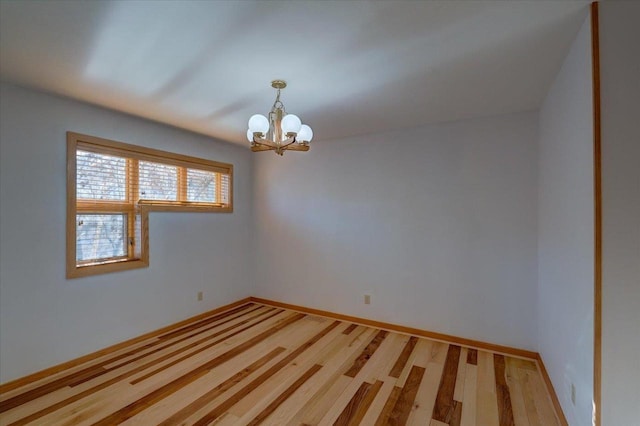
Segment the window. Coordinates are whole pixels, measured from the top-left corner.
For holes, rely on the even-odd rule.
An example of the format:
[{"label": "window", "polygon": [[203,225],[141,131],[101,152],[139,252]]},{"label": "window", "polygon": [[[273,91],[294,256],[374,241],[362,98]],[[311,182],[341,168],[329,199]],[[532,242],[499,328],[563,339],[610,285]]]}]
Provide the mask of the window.
[{"label": "window", "polygon": [[68,199],[67,236],[67,277],[72,278],[148,266],[148,212],[156,211],[232,212],[232,165],[115,142],[95,137],[68,132],[67,185]]}]

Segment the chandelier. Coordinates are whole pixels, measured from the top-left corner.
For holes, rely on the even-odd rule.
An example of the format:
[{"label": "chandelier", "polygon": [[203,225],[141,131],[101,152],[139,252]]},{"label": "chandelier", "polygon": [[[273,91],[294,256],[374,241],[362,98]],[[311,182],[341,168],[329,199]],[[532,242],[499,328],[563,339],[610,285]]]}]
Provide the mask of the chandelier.
[{"label": "chandelier", "polygon": [[302,124],[300,119],[295,115],[286,113],[284,105],[280,100],[281,89],[286,88],[286,82],[282,80],[273,80],[271,86],[277,90],[277,95],[267,119],[264,115],[258,114],[253,115],[249,120],[248,124],[247,137],[251,144],[251,150],[254,152],[273,150],[277,154],[282,156],[285,150],[300,151],[309,151],[309,143],[313,137],[312,129],[308,125]]}]

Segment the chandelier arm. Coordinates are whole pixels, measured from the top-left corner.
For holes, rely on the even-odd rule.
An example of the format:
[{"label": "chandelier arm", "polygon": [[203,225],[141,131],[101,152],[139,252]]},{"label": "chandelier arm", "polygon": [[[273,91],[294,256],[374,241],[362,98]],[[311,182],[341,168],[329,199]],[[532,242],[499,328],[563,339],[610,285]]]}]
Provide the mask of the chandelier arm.
[{"label": "chandelier arm", "polygon": [[258,138],[254,137],[254,142],[255,144],[267,146],[273,149],[277,148],[279,146],[278,145],[264,138]]},{"label": "chandelier arm", "polygon": [[300,144],[296,143],[289,146],[286,149],[290,151],[309,151],[309,145],[307,144]]},{"label": "chandelier arm", "polygon": [[284,141],[283,142],[280,146],[284,148],[285,148],[291,145],[296,141],[295,137],[290,137]]},{"label": "chandelier arm", "polygon": [[258,152],[265,151],[274,150],[276,149],[265,145],[260,144],[256,144],[250,147],[253,152]]}]

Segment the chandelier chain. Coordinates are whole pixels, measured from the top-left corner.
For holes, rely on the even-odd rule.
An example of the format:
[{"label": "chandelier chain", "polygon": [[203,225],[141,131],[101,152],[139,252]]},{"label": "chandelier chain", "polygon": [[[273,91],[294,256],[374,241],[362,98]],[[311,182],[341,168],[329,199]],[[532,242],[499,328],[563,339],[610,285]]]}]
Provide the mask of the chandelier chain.
[{"label": "chandelier chain", "polygon": [[277,90],[277,94],[276,98],[272,107],[272,111],[278,108],[281,108],[284,112],[284,105],[280,99],[281,91],[281,90],[279,87]]}]

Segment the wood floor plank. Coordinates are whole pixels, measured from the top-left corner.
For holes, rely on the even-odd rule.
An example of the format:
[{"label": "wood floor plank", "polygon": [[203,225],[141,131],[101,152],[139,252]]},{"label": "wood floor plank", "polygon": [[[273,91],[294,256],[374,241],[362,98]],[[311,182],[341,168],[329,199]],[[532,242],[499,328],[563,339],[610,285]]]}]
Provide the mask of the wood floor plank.
[{"label": "wood floor plank", "polygon": [[414,402],[414,408],[411,413],[407,422],[410,425],[424,425],[429,423],[432,416],[444,367],[444,363],[432,361],[426,365],[426,370]]},{"label": "wood floor plank", "polygon": [[534,386],[531,382],[530,377],[527,373],[527,371],[518,368],[518,373],[523,390],[523,396],[528,420],[531,425],[537,425],[541,424],[541,418],[538,413],[535,401],[535,393]]},{"label": "wood floor plank", "polygon": [[535,371],[534,372],[538,370],[536,363],[532,360],[528,360],[519,358],[511,357],[506,357],[509,359],[509,363],[515,367],[526,370],[533,371]]},{"label": "wood floor plank", "polygon": [[454,404],[453,412],[449,423],[450,426],[460,426],[461,424],[462,410],[462,406],[463,406],[462,402],[456,401],[454,400],[453,404]]},{"label": "wood floor plank", "polygon": [[345,426],[349,424],[349,422],[355,413],[358,407],[365,397],[371,388],[371,383],[363,382],[358,389],[342,412],[333,424],[335,426]]},{"label": "wood floor plank", "polygon": [[478,424],[476,420],[477,416],[476,406],[477,404],[477,365],[467,363],[465,375],[465,381],[463,395],[463,402],[460,426],[474,426]]},{"label": "wood floor plank", "polygon": [[239,423],[239,418],[229,413],[225,413],[225,414],[209,425],[212,426],[237,426]]},{"label": "wood floor plank", "polygon": [[376,421],[375,426],[384,426],[389,424],[389,419],[399,398],[402,391],[402,388],[395,386],[392,390]]},{"label": "wood floor plank", "polygon": [[456,382],[454,392],[453,399],[461,403],[463,399],[465,377],[467,361],[467,357],[468,349],[463,347],[460,354],[457,372]]},{"label": "wood floor plank", "polygon": [[356,324],[350,324],[343,332],[343,334],[348,335],[355,329],[359,326]]},{"label": "wood floor plank", "polygon": [[478,351],[475,349],[469,348],[468,352],[467,363],[471,365],[477,365],[477,357]]},{"label": "wood floor plank", "polygon": [[388,419],[388,425],[402,425],[406,424],[412,408],[417,393],[424,375],[425,369],[417,366],[413,366],[405,384],[401,391]]},{"label": "wood floor plank", "polygon": [[449,423],[454,410],[454,397],[455,384],[457,376],[457,372],[461,350],[460,346],[454,345],[450,345],[444,367],[434,408],[432,418],[445,423]]},{"label": "wood floor plank", "polygon": [[389,373],[389,376],[392,377],[398,378],[403,370],[410,356],[414,349],[417,342],[418,342],[418,337],[412,336],[409,340],[404,347],[402,352],[394,365]]},{"label": "wood floor plank", "polygon": [[498,404],[496,395],[495,376],[494,370],[493,357],[491,353],[484,351],[478,351],[477,362],[477,373],[478,371],[477,382],[476,423],[488,426],[499,426],[499,421]]},{"label": "wood floor plank", "polygon": [[360,386],[347,405],[343,410],[337,420],[332,424],[335,426],[344,426],[348,425],[351,419],[354,415],[359,406],[369,392],[372,386],[371,383],[363,382]]},{"label": "wood floor plank", "polygon": [[343,393],[352,381],[349,377],[340,374],[333,381],[329,382],[329,386],[314,395],[308,406],[303,408],[288,424],[292,426],[300,424],[317,425],[325,415],[330,408]]},{"label": "wood floor plank", "polygon": [[560,424],[543,379],[534,360],[518,358],[337,320],[254,303],[202,317],[161,334],[138,340],[99,356],[88,356],[85,361],[74,363],[8,389],[0,397],[0,426],[33,424],[62,426],[105,425],[228,425],[301,426],[360,425],[503,426],[555,426]]},{"label": "wood floor plank", "polygon": [[541,423],[547,425],[555,425],[559,424],[558,420],[553,408],[553,405],[547,392],[542,377],[537,372],[526,370],[522,370],[527,377],[534,397],[533,398]]},{"label": "wood floor plank", "polygon": [[494,367],[496,386],[496,396],[498,405],[499,421],[500,426],[515,426],[515,424],[509,388],[506,381],[506,365],[504,356],[499,354],[493,354],[494,362]]},{"label": "wood floor plank", "polygon": [[363,419],[376,397],[378,393],[382,387],[383,383],[382,381],[378,380],[370,387],[366,394],[358,405],[347,424],[347,426],[356,426],[361,424]]},{"label": "wood floor plank", "polygon": [[380,330],[375,337],[370,343],[363,351],[361,355],[355,360],[352,366],[344,375],[351,377],[355,377],[361,369],[373,355],[376,351],[382,342],[388,334],[388,331]]},{"label": "wood floor plank", "polygon": [[395,387],[395,382],[391,380],[382,381],[382,385],[380,389],[366,412],[363,417],[360,423],[362,425],[371,425],[375,424],[383,409],[391,393]]},{"label": "wood floor plank", "polygon": [[527,414],[522,387],[518,373],[518,367],[512,362],[513,358],[506,358],[506,381],[510,392],[513,411],[514,421],[516,426],[530,426]]}]

